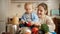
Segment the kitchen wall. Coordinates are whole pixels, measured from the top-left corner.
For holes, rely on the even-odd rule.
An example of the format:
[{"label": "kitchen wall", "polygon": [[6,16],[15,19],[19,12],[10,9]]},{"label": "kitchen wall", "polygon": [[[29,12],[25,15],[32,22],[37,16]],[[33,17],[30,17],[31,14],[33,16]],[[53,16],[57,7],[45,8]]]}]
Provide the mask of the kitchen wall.
[{"label": "kitchen wall", "polygon": [[[12,17],[16,15],[17,13],[19,18],[20,17],[21,17],[24,12],[25,12],[24,7],[24,3],[26,2],[20,3],[22,2],[19,2],[15,3],[17,2],[13,3],[12,1],[12,4],[10,0],[0,0],[0,34],[1,34],[1,32],[5,31],[5,28],[7,20],[8,17]],[[34,7],[36,7],[39,3],[44,2],[48,5],[48,11],[49,11],[48,15],[50,15],[50,10],[53,9],[58,9],[59,7],[59,1],[57,0],[49,0],[47,1],[41,1],[34,3],[33,2]],[[36,10],[35,8],[33,9]]]},{"label": "kitchen wall", "polygon": [[[18,3],[20,2],[13,2],[11,3],[10,4],[10,8],[9,13],[13,12],[11,13],[13,14],[8,15],[11,16],[16,15],[17,12],[18,14],[18,15],[20,18],[25,11],[24,8],[24,4],[25,2],[20,3],[22,2]],[[50,10],[53,9],[58,9],[59,8],[59,4],[58,0],[50,0],[46,1],[42,1],[36,2],[33,3],[33,7],[37,7],[38,4],[43,2],[47,4],[48,6],[48,11],[49,11],[48,15],[50,15]],[[17,6],[20,5],[20,7]],[[34,9],[35,11],[35,8]]]},{"label": "kitchen wall", "polygon": [[1,34],[1,32],[4,32],[5,30],[6,23],[7,17],[6,17],[8,13],[8,0],[0,0],[0,33]]}]

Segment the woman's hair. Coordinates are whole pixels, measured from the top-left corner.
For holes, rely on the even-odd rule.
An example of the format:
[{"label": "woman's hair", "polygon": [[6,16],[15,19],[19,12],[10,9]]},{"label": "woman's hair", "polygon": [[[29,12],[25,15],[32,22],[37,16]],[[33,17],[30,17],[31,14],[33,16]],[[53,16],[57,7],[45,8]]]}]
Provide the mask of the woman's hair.
[{"label": "woman's hair", "polygon": [[43,10],[47,10],[46,15],[48,14],[48,8],[47,4],[43,3],[40,3],[37,7],[41,6],[45,9]]}]

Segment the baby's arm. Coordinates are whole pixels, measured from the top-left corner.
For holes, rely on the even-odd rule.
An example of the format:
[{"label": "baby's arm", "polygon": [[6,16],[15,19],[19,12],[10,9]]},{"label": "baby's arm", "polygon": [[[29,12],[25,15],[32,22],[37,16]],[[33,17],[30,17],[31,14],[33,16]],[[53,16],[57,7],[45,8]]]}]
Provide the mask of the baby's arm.
[{"label": "baby's arm", "polygon": [[33,19],[31,23],[36,25],[40,25],[38,16],[35,14],[33,14]]},{"label": "baby's arm", "polygon": [[25,23],[25,19],[26,19],[24,15],[21,17],[21,23]]}]

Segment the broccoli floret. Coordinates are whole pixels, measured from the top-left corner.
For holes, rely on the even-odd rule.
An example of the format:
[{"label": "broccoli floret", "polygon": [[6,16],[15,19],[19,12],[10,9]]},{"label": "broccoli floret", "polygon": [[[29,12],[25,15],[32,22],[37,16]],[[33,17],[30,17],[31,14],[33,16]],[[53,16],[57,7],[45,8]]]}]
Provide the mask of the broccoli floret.
[{"label": "broccoli floret", "polygon": [[49,32],[49,28],[47,24],[42,24],[41,26],[41,30],[43,30],[45,32]]}]

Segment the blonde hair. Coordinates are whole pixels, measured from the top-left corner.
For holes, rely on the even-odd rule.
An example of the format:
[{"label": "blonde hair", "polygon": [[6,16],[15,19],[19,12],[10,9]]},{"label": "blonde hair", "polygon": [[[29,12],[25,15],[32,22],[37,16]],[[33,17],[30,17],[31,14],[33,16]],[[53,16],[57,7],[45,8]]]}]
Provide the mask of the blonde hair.
[{"label": "blonde hair", "polygon": [[32,5],[32,3],[28,2],[29,3],[25,3],[24,7],[26,7],[28,5]]}]

